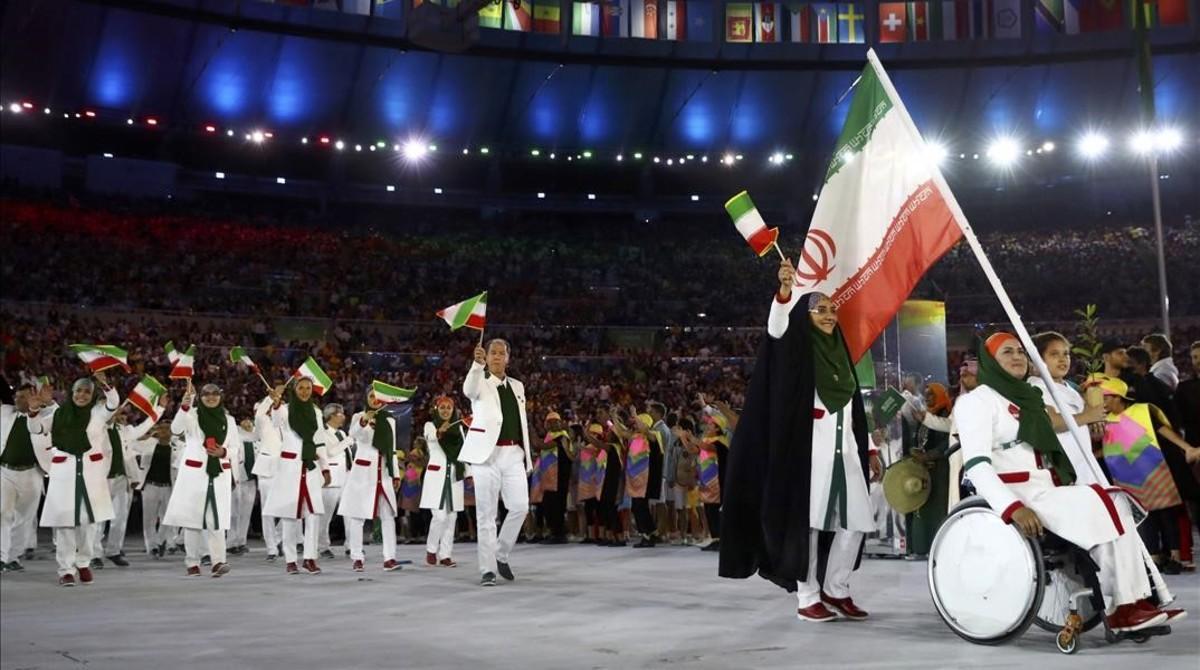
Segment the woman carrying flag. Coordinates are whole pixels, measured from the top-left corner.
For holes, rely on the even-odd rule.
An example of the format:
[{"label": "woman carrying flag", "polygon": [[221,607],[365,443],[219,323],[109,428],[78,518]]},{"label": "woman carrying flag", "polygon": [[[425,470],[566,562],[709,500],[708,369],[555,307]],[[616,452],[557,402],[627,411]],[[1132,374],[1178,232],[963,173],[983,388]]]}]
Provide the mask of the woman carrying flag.
[{"label": "woman carrying flag", "polygon": [[396,448],[396,421],[383,403],[377,398],[373,387],[368,387],[366,395],[367,410],[354,414],[350,423],[350,436],[356,443],[353,462],[346,481],[338,511],[344,518],[348,545],[355,572],[364,572],[363,529],[365,521],[379,519],[382,527],[382,540],[383,570],[390,571],[401,569],[396,559],[396,528],[395,519],[399,510],[396,494],[401,484],[400,460]]},{"label": "woman carrying flag", "polygon": [[190,378],[180,407],[171,424],[171,432],[183,435],[185,443],[181,465],[163,520],[163,524],[182,528],[184,535],[186,576],[195,577],[201,576],[200,563],[202,554],[211,556],[212,564],[211,577],[218,578],[231,571],[226,559],[226,532],[230,527],[232,490],[235,483],[232,464],[238,460],[242,441],[236,423],[223,406],[221,389],[214,384],[206,384],[201,388],[199,405],[195,404],[196,394]]},{"label": "woman carrying flag", "polygon": [[296,547],[303,535],[303,568],[310,575],[321,573],[316,561],[318,554],[319,517],[324,511],[321,489],[332,482],[324,451],[324,445],[317,442],[325,434],[322,411],[313,399],[314,387],[312,379],[302,376],[292,384],[285,403],[285,388],[281,385],[271,391],[272,402],[271,415],[274,426],[281,432],[282,442],[272,487],[263,511],[264,516],[280,518],[282,527],[282,541],[287,574],[298,574]]},{"label": "woman carrying flag", "polygon": [[452,398],[441,396],[435,400],[435,413],[431,420],[424,425],[424,435],[429,455],[428,465],[425,473],[420,507],[432,510],[432,518],[427,536],[426,552],[426,563],[431,566],[456,567],[452,555],[457,515],[465,509],[463,497],[465,466],[457,460],[465,438],[466,428]]}]

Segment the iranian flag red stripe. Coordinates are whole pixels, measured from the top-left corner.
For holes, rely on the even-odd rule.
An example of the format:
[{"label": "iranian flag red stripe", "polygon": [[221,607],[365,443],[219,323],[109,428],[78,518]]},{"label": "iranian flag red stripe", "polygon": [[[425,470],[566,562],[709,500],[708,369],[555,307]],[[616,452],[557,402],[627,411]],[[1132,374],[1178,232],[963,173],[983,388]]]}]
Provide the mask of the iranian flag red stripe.
[{"label": "iranian flag red stripe", "polygon": [[802,292],[816,291],[828,295],[839,308],[843,332],[853,360],[858,361],[890,321],[925,272],[960,239],[966,224],[934,160],[873,51],[868,51],[869,62],[858,83],[822,189],[797,267],[797,285]]},{"label": "iranian flag red stripe", "polygon": [[128,401],[152,420],[158,421],[159,416],[157,409],[159,399],[167,391],[158,381],[149,375],[145,375],[139,383],[128,396]]},{"label": "iranian flag red stripe", "polygon": [[174,366],[168,375],[170,379],[191,379],[193,375],[193,369],[196,350],[195,345],[191,345],[184,354],[179,355]]},{"label": "iranian flag red stripe", "polygon": [[68,346],[93,373],[99,372],[119,366],[128,371],[127,359],[128,353],[121,348],[110,345],[74,344]]}]

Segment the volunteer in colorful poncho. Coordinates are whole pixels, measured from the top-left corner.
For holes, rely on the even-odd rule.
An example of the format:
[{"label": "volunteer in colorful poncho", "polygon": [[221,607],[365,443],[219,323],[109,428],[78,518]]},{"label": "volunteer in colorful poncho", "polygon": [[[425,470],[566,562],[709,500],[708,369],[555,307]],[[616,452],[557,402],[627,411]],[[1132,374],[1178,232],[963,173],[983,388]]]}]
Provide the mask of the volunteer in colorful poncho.
[{"label": "volunteer in colorful poncho", "polygon": [[353,462],[345,484],[338,512],[344,518],[353,571],[364,572],[363,528],[366,521],[379,519],[381,524],[383,567],[385,571],[399,570],[400,566],[396,560],[396,538],[395,519],[399,511],[396,493],[401,485],[402,470],[400,465],[403,454],[396,450],[396,421],[384,404],[377,399],[373,388],[368,387],[366,394],[367,410],[354,414],[350,423],[350,436],[356,443]]},{"label": "volunteer in colorful poncho", "polygon": [[322,411],[313,398],[313,384],[311,379],[304,377],[294,381],[285,402],[283,387],[278,387],[271,392],[274,403],[271,410],[272,423],[281,433],[282,441],[272,487],[263,510],[263,515],[279,518],[281,522],[283,551],[287,562],[286,573],[298,574],[296,545],[303,539],[303,568],[309,575],[321,573],[316,561],[318,553],[319,515],[325,513],[321,489],[331,481],[322,440],[325,433]]},{"label": "volunteer in colorful poncho", "polygon": [[[550,535],[542,542],[546,544],[563,544],[567,542],[566,519],[567,498],[572,474],[571,439],[558,412],[552,411],[547,414],[545,422],[546,433],[538,447],[538,455],[534,466],[536,481],[535,491],[540,493],[540,511]],[[531,492],[531,500],[535,502],[535,494]]]},{"label": "volunteer in colorful poncho", "polygon": [[[51,434],[52,450],[48,489],[39,525],[53,528],[60,585],[73,587],[77,573],[80,583],[90,584],[93,580],[90,564],[97,525],[115,517],[107,481],[111,448],[105,434],[106,425],[119,406],[118,394],[107,382],[103,373],[97,373],[94,380],[82,377],[73,383],[70,401],[41,411],[31,432]],[[97,383],[104,398],[96,397]]]},{"label": "volunteer in colorful poncho", "polygon": [[[876,528],[868,494],[868,478],[878,478],[882,468],[877,453],[870,451],[866,418],[853,366],[837,322],[837,310],[828,297],[817,293],[801,296],[792,291],[795,272],[789,261],[782,261],[779,272],[780,289],[772,305],[764,338],[729,455],[721,517],[720,575],[742,579],[756,573],[797,594],[799,619],[824,622],[837,617],[828,607],[853,620],[868,616],[850,598],[849,579],[859,560],[865,535]],[[798,303],[806,314],[792,321],[789,316]],[[819,582],[818,558],[825,557],[824,582]]]},{"label": "volunteer in colorful poncho", "polygon": [[239,458],[241,440],[236,423],[223,407],[221,390],[214,384],[205,384],[200,390],[200,404],[196,404],[195,391],[189,379],[187,390],[171,425],[172,432],[183,435],[185,443],[178,475],[163,520],[164,525],[182,527],[184,536],[186,576],[193,577],[201,576],[200,563],[202,555],[210,555],[212,562],[211,577],[218,578],[231,571],[226,559],[226,532],[230,527],[232,489],[236,485],[232,466]]},{"label": "volunteer in colorful poncho", "polygon": [[1116,631],[1133,631],[1166,623],[1171,615],[1146,602],[1151,592],[1130,501],[1114,487],[1074,485],[1076,474],[1053,428],[1040,391],[1025,381],[1030,362],[1015,335],[1003,332],[990,336],[979,353],[979,387],[956,401],[954,413],[965,461],[965,473],[977,490],[1004,521],[1015,525],[1026,537],[1041,536],[1047,530],[1069,542],[1088,550],[1099,568],[1099,580],[1104,593],[1109,627]]},{"label": "volunteer in colorful poncho", "polygon": [[452,557],[454,538],[458,513],[465,509],[463,501],[465,466],[457,460],[464,441],[467,428],[452,399],[446,396],[440,396],[435,401],[435,413],[432,420],[424,424],[424,432],[429,458],[424,477],[420,504],[421,508],[432,510],[432,517],[427,535],[426,554],[426,563],[431,566],[453,567],[457,565]]},{"label": "volunteer in colorful poncho", "polygon": [[1191,446],[1174,430],[1165,414],[1154,404],[1134,402],[1126,383],[1120,379],[1106,378],[1099,382],[1107,412],[1103,442],[1103,455],[1113,483],[1132,493],[1150,514],[1139,529],[1147,545],[1162,551],[1159,560],[1165,563],[1172,558],[1172,550],[1178,558],[1180,527],[1176,514],[1180,512],[1181,496],[1173,477],[1165,450],[1179,448],[1187,462],[1200,461],[1200,448]]}]

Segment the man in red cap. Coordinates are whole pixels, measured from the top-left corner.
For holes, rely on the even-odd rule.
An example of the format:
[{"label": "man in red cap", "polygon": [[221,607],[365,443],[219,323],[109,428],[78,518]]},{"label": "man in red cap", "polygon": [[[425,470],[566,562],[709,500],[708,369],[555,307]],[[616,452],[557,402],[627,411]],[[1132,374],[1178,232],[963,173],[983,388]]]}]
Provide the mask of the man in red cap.
[{"label": "man in red cap", "polygon": [[1109,628],[1117,632],[1130,632],[1163,625],[1186,614],[1181,610],[1163,611],[1148,602],[1151,591],[1128,498],[1113,494],[1120,489],[1091,485],[1074,485],[1076,474],[1053,429],[1041,392],[1026,382],[1030,361],[1016,336],[1002,332],[989,337],[980,353],[979,387],[958,399],[953,414],[961,440],[965,471],[977,490],[1005,522],[1014,524],[1026,537],[1042,536],[1046,529],[1089,552],[1099,568],[1099,580],[1105,597]]}]

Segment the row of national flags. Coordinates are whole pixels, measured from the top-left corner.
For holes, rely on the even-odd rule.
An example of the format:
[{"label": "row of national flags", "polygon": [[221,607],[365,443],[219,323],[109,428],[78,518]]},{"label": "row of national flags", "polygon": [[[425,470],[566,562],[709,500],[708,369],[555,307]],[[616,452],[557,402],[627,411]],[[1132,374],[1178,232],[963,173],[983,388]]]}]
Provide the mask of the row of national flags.
[{"label": "row of national flags", "polygon": [[[784,2],[719,2],[715,0],[614,0],[572,1],[569,17],[561,0],[506,0],[484,6],[479,12],[479,25],[485,28],[551,34],[568,29],[573,36],[622,37],[683,41],[711,41],[714,21],[723,24],[719,29],[726,43],[812,43],[821,44],[888,43],[982,39],[1016,39],[1022,37],[1022,0],[932,0],[917,2],[881,2],[872,16],[866,3]],[[1134,0],[1034,0],[1034,25],[1038,33],[1077,34],[1131,28]],[[1189,24],[1189,0],[1149,0],[1144,4],[1145,26],[1185,26]],[[414,7],[426,1],[453,7],[461,0],[411,0]],[[868,30],[868,22],[877,22],[873,30]]]}]

